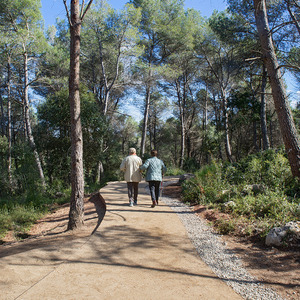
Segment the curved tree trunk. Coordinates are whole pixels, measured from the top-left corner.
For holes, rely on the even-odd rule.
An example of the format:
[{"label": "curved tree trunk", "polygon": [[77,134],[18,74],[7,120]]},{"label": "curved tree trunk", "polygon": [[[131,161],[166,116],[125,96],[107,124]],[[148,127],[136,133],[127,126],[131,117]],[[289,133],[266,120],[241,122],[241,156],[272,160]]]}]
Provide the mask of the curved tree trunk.
[{"label": "curved tree trunk", "polygon": [[292,116],[283,82],[273,44],[271,33],[269,27],[265,0],[254,0],[256,24],[259,36],[264,59],[270,81],[275,106],[285,147],[287,153],[293,176],[300,178],[300,150],[298,136]]},{"label": "curved tree trunk", "polygon": [[230,140],[229,133],[229,122],[228,117],[227,104],[227,100],[226,103],[224,105],[224,117],[225,135],[225,144],[226,154],[229,161],[230,162],[232,162],[232,156]]},{"label": "curved tree trunk", "polygon": [[39,173],[39,175],[43,189],[45,189],[46,185],[43,171],[41,163],[38,152],[37,151],[36,146],[32,132],[30,121],[29,108],[28,90],[29,86],[28,81],[28,56],[26,51],[24,48],[24,54],[23,52],[24,60],[24,92],[23,90],[24,96],[23,94],[24,100],[24,109],[25,129],[28,139],[31,150],[32,149],[35,159],[36,163]]}]

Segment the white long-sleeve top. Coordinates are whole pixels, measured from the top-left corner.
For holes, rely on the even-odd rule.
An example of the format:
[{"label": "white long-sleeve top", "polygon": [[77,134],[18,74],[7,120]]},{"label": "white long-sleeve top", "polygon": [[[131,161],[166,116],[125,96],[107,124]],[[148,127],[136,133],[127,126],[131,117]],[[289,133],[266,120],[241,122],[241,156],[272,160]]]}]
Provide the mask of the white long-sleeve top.
[{"label": "white long-sleeve top", "polygon": [[142,176],[139,168],[142,164],[142,162],[141,158],[136,155],[135,153],[124,158],[120,166],[120,170],[125,172],[124,176],[126,182],[139,182],[142,180]]}]

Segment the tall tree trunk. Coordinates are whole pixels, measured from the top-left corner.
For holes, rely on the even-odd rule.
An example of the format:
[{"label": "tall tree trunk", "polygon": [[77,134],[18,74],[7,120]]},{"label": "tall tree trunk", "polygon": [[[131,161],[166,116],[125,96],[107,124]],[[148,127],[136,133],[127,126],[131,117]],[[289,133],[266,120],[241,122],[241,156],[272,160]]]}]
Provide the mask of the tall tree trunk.
[{"label": "tall tree trunk", "polygon": [[7,70],[8,77],[7,82],[7,96],[8,100],[7,104],[8,124],[7,132],[8,140],[8,166],[7,164],[8,171],[9,187],[11,191],[12,189],[12,129],[11,110],[11,60],[10,56],[8,57]]},{"label": "tall tree trunk", "polygon": [[154,149],[158,150],[157,143],[157,113],[155,112],[154,120],[153,131],[153,143]]},{"label": "tall tree trunk", "polygon": [[101,161],[99,161],[97,165],[97,171],[96,178],[95,182],[99,184],[101,183],[102,175],[104,171],[103,165]]},{"label": "tall tree trunk", "polygon": [[184,121],[184,116],[182,112],[180,113],[181,131],[181,146],[180,144],[181,149],[180,156],[180,161],[179,166],[182,170],[184,163],[185,149],[186,133]]},{"label": "tall tree trunk", "polygon": [[253,122],[253,145],[256,152],[259,152],[259,148],[257,140],[257,123],[255,119]]},{"label": "tall tree trunk", "polygon": [[232,163],[232,155],[230,139],[229,134],[229,119],[228,114],[227,99],[224,90],[221,90],[222,95],[223,107],[224,126],[225,132],[225,148],[227,157],[230,163],[231,161]]},{"label": "tall tree trunk", "polygon": [[149,141],[150,149],[154,149],[156,148],[152,145],[154,145],[153,132],[153,126],[152,122],[154,122],[150,119],[152,119],[150,115],[148,128],[149,136]]},{"label": "tall tree trunk", "polygon": [[225,104],[224,118],[225,132],[225,144],[226,154],[229,161],[230,162],[232,162],[232,156],[230,140],[229,133],[229,122],[228,117],[227,104]]},{"label": "tall tree trunk", "polygon": [[264,63],[263,65],[262,74],[261,93],[261,102],[260,119],[262,136],[263,144],[263,150],[267,150],[270,148],[270,144],[267,130],[267,126],[266,109],[266,99],[265,95],[267,80],[267,74],[266,69]]},{"label": "tall tree trunk", "polygon": [[71,120],[71,198],[69,216],[68,230],[79,228],[84,224],[84,185],[83,162],[83,142],[81,122],[80,97],[79,87],[80,81],[80,40],[81,24],[79,0],[71,0],[70,35],[71,35],[70,44],[70,64],[69,87],[69,96]]},{"label": "tall tree trunk", "polygon": [[6,133],[5,119],[4,114],[4,108],[2,95],[0,92],[0,102],[1,112],[1,116],[0,129],[1,135],[5,135]]},{"label": "tall tree trunk", "polygon": [[[181,93],[180,82],[179,80],[176,80],[175,85],[176,83],[176,91],[178,100],[180,123],[181,134],[180,145],[181,149],[180,150],[180,157],[179,166],[182,170],[184,163],[185,149],[186,145],[185,144],[186,140],[186,136],[185,117],[185,100],[186,94],[184,90],[183,93]],[[185,90],[185,88],[182,89]]]},{"label": "tall tree trunk", "polygon": [[30,121],[29,107],[28,90],[29,86],[28,73],[28,56],[25,48],[24,46],[24,51],[23,55],[24,59],[24,92],[23,90],[24,96],[23,94],[24,100],[24,112],[25,124],[26,132],[28,139],[31,150],[32,149],[35,159],[36,163],[39,173],[39,175],[43,189],[45,189],[46,185],[43,171],[41,163],[38,152],[37,151],[36,146],[32,132]]},{"label": "tall tree trunk", "polygon": [[203,124],[202,128],[205,133],[206,133],[207,127],[207,123],[208,115],[207,117],[208,111],[208,97],[207,84],[206,86],[206,90],[204,102],[203,113]]},{"label": "tall tree trunk", "polygon": [[150,104],[150,100],[151,94],[150,89],[150,85],[148,85],[146,91],[146,95],[144,111],[144,115],[142,132],[141,145],[140,155],[142,158],[145,152],[146,138],[148,125],[148,121]]},{"label": "tall tree trunk", "polygon": [[254,0],[255,13],[256,23],[261,45],[265,63],[270,80],[275,107],[278,117],[281,132],[291,168],[293,176],[300,178],[300,150],[298,136],[292,116],[282,78],[274,48],[271,33],[269,27],[265,0]]}]

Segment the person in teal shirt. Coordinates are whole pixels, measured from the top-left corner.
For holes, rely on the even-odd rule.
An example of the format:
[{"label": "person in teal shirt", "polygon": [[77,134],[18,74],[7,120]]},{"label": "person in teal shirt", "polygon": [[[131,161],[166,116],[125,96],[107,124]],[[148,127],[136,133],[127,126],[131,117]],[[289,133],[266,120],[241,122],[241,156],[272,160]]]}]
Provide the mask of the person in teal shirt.
[{"label": "person in teal shirt", "polygon": [[145,180],[148,182],[149,186],[152,203],[151,207],[155,207],[158,203],[159,197],[159,188],[162,181],[162,178],[163,174],[168,170],[163,162],[163,161],[157,158],[157,150],[152,150],[151,153],[151,158],[146,160],[146,162],[139,169],[143,171],[146,170],[146,175]]}]

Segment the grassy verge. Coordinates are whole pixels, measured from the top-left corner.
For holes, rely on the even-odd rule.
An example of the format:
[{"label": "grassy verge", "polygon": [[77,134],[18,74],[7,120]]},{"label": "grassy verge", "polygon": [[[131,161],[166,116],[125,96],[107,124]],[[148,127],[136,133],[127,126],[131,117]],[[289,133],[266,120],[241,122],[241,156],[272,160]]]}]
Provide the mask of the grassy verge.
[{"label": "grassy verge", "polygon": [[0,199],[0,244],[3,237],[8,233],[6,232],[12,231],[16,239],[22,239],[28,236],[27,232],[35,222],[59,205],[66,203],[70,201],[70,195],[69,191],[65,191],[62,193],[58,193],[45,195],[35,192],[30,192],[25,195]]}]

